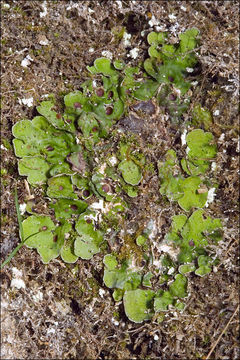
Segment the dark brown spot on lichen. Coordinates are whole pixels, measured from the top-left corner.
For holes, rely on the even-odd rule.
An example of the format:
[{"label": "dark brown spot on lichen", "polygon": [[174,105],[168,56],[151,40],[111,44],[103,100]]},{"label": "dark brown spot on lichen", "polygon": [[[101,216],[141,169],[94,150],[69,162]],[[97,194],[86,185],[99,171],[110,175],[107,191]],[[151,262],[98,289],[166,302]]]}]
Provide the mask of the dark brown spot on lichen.
[{"label": "dark brown spot on lichen", "polygon": [[92,130],[92,132],[97,132],[98,131],[98,127],[93,127]]},{"label": "dark brown spot on lichen", "polygon": [[66,119],[67,124],[68,123],[71,123],[73,121],[70,119]]},{"label": "dark brown spot on lichen", "polygon": [[47,146],[46,149],[48,151],[53,151],[55,149],[51,146]]},{"label": "dark brown spot on lichen", "polygon": [[61,119],[61,114],[58,113],[56,116],[57,119]]},{"label": "dark brown spot on lichen", "polygon": [[53,238],[53,241],[56,242],[57,242],[58,238],[58,236],[56,234]]},{"label": "dark brown spot on lichen", "polygon": [[44,231],[45,231],[49,228],[47,226],[43,226],[41,230]]},{"label": "dark brown spot on lichen", "polygon": [[97,89],[96,92],[97,96],[102,97],[104,94],[104,90],[101,88]]},{"label": "dark brown spot on lichen", "polygon": [[69,207],[74,211],[78,210],[78,209],[77,205],[73,204]]},{"label": "dark brown spot on lichen", "polygon": [[111,99],[112,98],[114,94],[113,95],[113,91],[109,91],[108,95],[108,99]]},{"label": "dark brown spot on lichen", "polygon": [[86,197],[88,197],[90,195],[90,191],[88,190],[84,190],[83,192],[83,196]]},{"label": "dark brown spot on lichen", "polygon": [[170,100],[175,101],[177,97],[175,94],[170,94],[169,97]]},{"label": "dark brown spot on lichen", "polygon": [[190,240],[189,242],[189,246],[193,247],[195,245],[193,240]]},{"label": "dark brown spot on lichen", "polygon": [[175,81],[173,80],[175,79],[171,76],[168,76],[168,80],[171,82]]},{"label": "dark brown spot on lichen", "polygon": [[89,224],[93,223],[91,222],[93,221],[89,218],[85,221]]},{"label": "dark brown spot on lichen", "polygon": [[113,108],[111,107],[107,107],[106,110],[106,115],[111,115],[113,112]]},{"label": "dark brown spot on lichen", "polygon": [[107,193],[110,191],[110,186],[108,184],[104,184],[102,187],[102,190]]},{"label": "dark brown spot on lichen", "polygon": [[63,186],[61,184],[59,187],[60,192],[61,191],[63,190]]},{"label": "dark brown spot on lichen", "polygon": [[77,103],[74,103],[74,106],[77,110],[77,108],[81,108],[82,106],[79,102],[75,102]]}]

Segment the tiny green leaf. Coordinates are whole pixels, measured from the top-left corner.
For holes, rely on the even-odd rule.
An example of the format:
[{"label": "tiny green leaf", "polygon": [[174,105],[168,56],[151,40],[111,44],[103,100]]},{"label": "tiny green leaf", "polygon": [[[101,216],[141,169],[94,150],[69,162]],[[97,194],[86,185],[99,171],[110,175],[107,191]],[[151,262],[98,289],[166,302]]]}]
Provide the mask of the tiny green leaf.
[{"label": "tiny green leaf", "polygon": [[138,166],[131,160],[123,160],[119,163],[118,168],[122,173],[123,178],[125,181],[127,183],[134,186],[139,184],[142,178],[142,175],[140,170]]},{"label": "tiny green leaf", "polygon": [[170,304],[173,304],[174,299],[172,294],[168,291],[164,291],[162,295],[160,296],[155,297],[154,302],[154,308],[155,312],[163,311],[167,311]]},{"label": "tiny green leaf", "polygon": [[152,317],[154,313],[153,312],[153,306],[152,301],[155,295],[154,291],[150,290],[147,290],[137,289],[135,290],[130,290],[125,292],[123,299],[124,306],[125,312],[128,318],[132,321],[136,323],[140,323],[145,320],[150,320]]},{"label": "tiny green leaf", "polygon": [[62,175],[64,176],[61,176],[53,177],[48,180],[48,184],[47,195],[51,198],[56,198],[58,199],[63,198],[74,199],[78,199],[77,195],[74,193],[73,189],[73,185],[72,185],[70,176]]}]

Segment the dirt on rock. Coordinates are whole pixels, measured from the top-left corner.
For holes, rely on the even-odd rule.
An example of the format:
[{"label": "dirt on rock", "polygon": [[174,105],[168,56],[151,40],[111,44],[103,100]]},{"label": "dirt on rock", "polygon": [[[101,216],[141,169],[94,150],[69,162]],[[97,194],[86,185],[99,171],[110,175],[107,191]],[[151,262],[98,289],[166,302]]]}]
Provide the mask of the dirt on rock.
[{"label": "dirt on rock", "polygon": [[[239,41],[239,5],[237,1],[96,1],[54,1],[2,0],[1,5],[1,90],[2,94],[1,111],[1,163],[2,194],[1,253],[4,260],[19,242],[19,232],[14,201],[14,191],[17,186],[20,204],[24,203],[29,195],[25,180],[19,174],[12,143],[12,126],[21,119],[31,119],[37,114],[36,107],[49,94],[54,94],[61,102],[63,96],[71,91],[79,89],[82,82],[89,77],[86,65],[92,65],[95,59],[110,53],[113,57],[134,65],[147,58],[147,34],[151,31],[170,31],[173,43],[180,32],[192,27],[199,29],[201,37],[198,71],[198,84],[193,90],[192,103],[186,116],[190,116],[193,105],[198,102],[213,113],[214,126],[211,130],[217,140],[218,152],[216,163],[215,177],[219,185],[215,200],[207,209],[209,215],[220,218],[224,228],[224,237],[216,251],[221,262],[210,275],[202,278],[192,275],[187,306],[183,312],[168,312],[162,322],[155,321],[136,324],[128,320],[121,304],[114,302],[111,291],[102,282],[102,258],[100,254],[96,255],[89,261],[79,259],[76,264],[66,264],[58,258],[44,266],[36,251],[23,247],[1,272],[1,359],[151,359],[181,360],[201,359],[239,359],[239,325],[238,321],[239,303],[238,288],[239,264],[238,223],[239,151]],[[129,111],[128,118],[120,119],[119,126],[130,131],[142,131],[143,141],[156,131],[160,143],[177,148],[180,136],[176,127],[167,124],[165,120],[154,122],[155,110],[154,104],[148,103],[146,115],[149,119],[147,128],[141,121],[137,106]],[[139,204],[136,200],[129,215],[129,221],[138,222],[137,207],[147,208],[147,202]],[[30,188],[39,208],[44,207],[44,200],[41,190]],[[154,200],[158,186],[157,181],[154,177],[148,185]],[[175,213],[170,209],[160,226],[166,231],[169,227],[168,216]],[[129,35],[129,44],[125,45],[121,35],[124,29]],[[138,48],[138,57],[134,59],[131,52],[133,48]]]}]

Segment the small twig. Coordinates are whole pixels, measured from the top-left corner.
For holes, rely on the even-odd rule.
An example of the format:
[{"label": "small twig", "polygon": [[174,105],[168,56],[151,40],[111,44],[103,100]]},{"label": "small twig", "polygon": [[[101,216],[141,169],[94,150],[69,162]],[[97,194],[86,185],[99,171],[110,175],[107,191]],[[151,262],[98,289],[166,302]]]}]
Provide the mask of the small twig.
[{"label": "small twig", "polygon": [[17,188],[15,188],[15,204],[17,215],[17,217],[19,228],[20,237],[21,241],[19,245],[12,251],[5,261],[1,264],[0,269],[1,270],[7,263],[11,261],[11,260],[19,250],[25,243],[27,240],[33,236],[38,234],[39,232],[39,231],[33,234],[32,234],[25,239],[24,240],[24,235],[23,231],[22,220],[19,205],[18,199]]},{"label": "small twig", "polygon": [[28,196],[27,194],[27,200],[31,200],[34,199],[34,195],[31,194],[30,190],[29,185],[26,179],[24,179],[25,188],[27,192]]},{"label": "small twig", "polygon": [[223,335],[227,329],[230,324],[232,320],[236,314],[239,308],[239,305],[238,305],[230,319],[225,327],[218,338],[214,344],[212,348],[208,354],[206,358],[203,359],[208,360],[210,357],[212,353],[221,339]]}]

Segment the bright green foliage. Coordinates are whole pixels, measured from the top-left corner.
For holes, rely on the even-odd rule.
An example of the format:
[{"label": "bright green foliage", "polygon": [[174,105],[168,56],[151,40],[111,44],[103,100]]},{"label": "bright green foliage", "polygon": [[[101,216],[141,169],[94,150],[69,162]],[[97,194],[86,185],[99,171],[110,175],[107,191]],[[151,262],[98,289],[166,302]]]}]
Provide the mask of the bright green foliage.
[{"label": "bright green foliage", "polygon": [[171,121],[174,123],[178,122],[181,117],[182,114],[188,109],[190,101],[190,99],[186,98],[183,101],[182,98],[178,93],[173,91],[172,87],[168,84],[162,84],[161,88],[157,95],[157,98],[159,105],[166,109],[168,113],[170,116]]},{"label": "bright green foliage", "polygon": [[208,109],[203,107],[199,104],[196,104],[193,109],[193,113],[192,122],[195,126],[205,126],[203,127],[207,130],[211,127],[212,123],[213,122],[211,113]]},{"label": "bright green foliage", "polygon": [[75,117],[67,114],[62,115],[54,110],[54,103],[51,101],[43,101],[37,108],[37,110],[43,117],[47,119],[50,124],[57,129],[59,129],[69,131],[75,133],[76,131],[74,124]]},{"label": "bright green foliage", "polygon": [[202,183],[201,178],[196,176],[191,176],[187,178],[183,178],[179,172],[180,170],[177,161],[176,153],[172,149],[167,152],[166,160],[164,163],[160,162],[158,164],[159,173],[159,177],[161,181],[160,193],[167,196],[169,200],[173,200],[177,201],[181,208],[186,211],[190,211],[193,207],[200,208],[204,207],[207,200],[207,192],[203,193],[198,191]]},{"label": "bright green foliage", "polygon": [[177,300],[176,302],[175,300],[174,306],[177,310],[182,311],[184,310],[186,304],[179,300]]},{"label": "bright green foliage", "polygon": [[25,157],[19,161],[18,166],[18,170],[20,175],[25,176],[27,176],[28,182],[33,185],[40,185],[46,182],[47,176],[46,174],[49,169],[49,166],[44,159],[44,158],[35,156],[37,157]]},{"label": "bright green foliage", "polygon": [[202,182],[202,180],[198,177],[193,177],[193,176],[185,179],[179,182],[180,187],[182,192],[183,192],[183,195],[178,201],[179,206],[186,211],[190,211],[193,207],[200,208],[204,207],[205,204],[207,200],[207,192],[203,193],[198,193],[197,189],[199,189]]},{"label": "bright green foliage", "polygon": [[92,177],[91,180],[92,185],[93,183],[94,188],[100,196],[104,198],[108,201],[112,201],[114,198],[114,196],[111,185],[107,183],[105,177],[100,173],[96,172]]},{"label": "bright green foliage", "polygon": [[123,178],[125,181],[127,183],[134,186],[134,185],[138,185],[141,180],[142,176],[141,172],[138,166],[131,160],[123,160],[119,163],[118,168],[121,171]]},{"label": "bright green foliage", "polygon": [[115,289],[113,293],[113,298],[117,303],[117,301],[121,301],[123,297],[124,293],[124,290],[120,289]]},{"label": "bright green foliage", "polygon": [[136,243],[138,246],[142,246],[146,243],[147,239],[144,235],[139,235],[136,239]]},{"label": "bright green foliage", "polygon": [[101,73],[108,76],[113,76],[117,74],[117,72],[116,71],[112,65],[110,60],[106,58],[99,58],[94,61],[94,66],[92,67],[88,67],[88,70],[93,73]]},{"label": "bright green foliage", "polygon": [[29,217],[23,221],[23,231],[25,239],[31,235],[36,234],[29,239],[25,243],[26,246],[32,248],[36,248],[39,254],[41,255],[43,263],[47,263],[51,260],[55,258],[59,255],[59,248],[58,243],[54,241],[54,234],[55,226],[50,217],[46,216],[36,216],[34,215]]},{"label": "bright green foliage", "polygon": [[75,263],[78,259],[78,255],[77,257],[74,253],[73,243],[72,241],[63,245],[63,247],[61,249],[60,254],[63,261],[67,263]]},{"label": "bright green foliage", "polygon": [[[31,121],[27,120],[23,120],[17,123],[13,127],[13,135],[16,137],[13,141],[16,156],[23,158],[19,162],[19,173],[22,175],[27,175],[29,183],[33,185],[43,183],[47,180],[47,172],[57,164],[63,162],[67,155],[76,148],[74,137],[69,133],[57,130],[52,126],[48,122],[43,116],[37,116]],[[70,167],[66,164],[68,168]]]},{"label": "bright green foliage", "polygon": [[60,249],[60,255],[63,261],[67,263],[75,263],[78,258],[75,254],[74,256],[73,248],[73,244],[74,240],[72,235],[71,237],[72,231],[72,226],[70,223],[66,222],[63,221],[61,225],[62,226],[57,227],[55,231],[55,237],[57,242]]},{"label": "bright green foliage", "polygon": [[196,268],[194,264],[182,264],[184,265],[180,265],[179,268],[179,272],[183,275],[194,271]]},{"label": "bright green foliage", "polygon": [[164,162],[158,162],[158,170],[159,176],[161,183],[160,192],[162,195],[166,195],[170,201],[175,201],[182,197],[183,196],[183,192],[180,185],[183,180],[182,176],[178,175],[174,175],[177,174],[175,173],[180,171],[178,164],[177,158],[176,154],[174,150],[168,150],[167,154],[166,155],[166,161]]},{"label": "bright green foliage", "polygon": [[[151,45],[148,51],[150,58],[146,59],[144,63],[145,71],[156,81],[148,80],[135,93],[136,98],[144,99],[144,96],[139,96],[139,94],[149,94],[149,98],[155,94],[157,89],[156,83],[163,84],[158,92],[157,98],[160,105],[166,108],[171,118],[171,122],[178,122],[183,112],[189,107],[189,99],[187,98],[183,99],[182,96],[188,91],[192,84],[184,79],[189,67],[190,71],[197,63],[197,58],[193,51],[196,47],[198,43],[197,37],[199,33],[199,30],[192,28],[179,35],[180,41],[178,45],[167,44],[168,34],[152,32],[149,34],[147,39],[149,44]],[[181,91],[181,96],[176,92],[174,92],[174,87]]]},{"label": "bright green foliage", "polygon": [[155,94],[158,88],[159,88],[159,84],[157,81],[149,79],[146,79],[134,92],[134,96],[136,99],[143,100],[148,100],[152,98]]},{"label": "bright green foliage", "polygon": [[154,308],[155,312],[164,311],[168,310],[168,306],[171,304],[173,304],[174,300],[173,295],[168,291],[164,291],[161,296],[156,296],[154,300]]},{"label": "bright green foliage", "polygon": [[187,296],[187,278],[181,274],[177,274],[175,277],[175,281],[169,285],[169,290],[172,295],[179,298],[183,298]]},{"label": "bright green foliage", "polygon": [[188,218],[183,214],[174,216],[173,219],[171,232],[166,236],[167,240],[172,241],[177,245],[178,245],[180,250],[178,258],[179,263],[190,263],[200,255],[206,254],[206,249],[211,243],[216,244],[222,238],[221,229],[222,227],[220,219],[211,219],[210,217],[204,218],[203,215],[204,214],[203,210],[197,210]]},{"label": "bright green foliage", "polygon": [[204,131],[200,129],[196,129],[187,134],[186,141],[188,146],[187,151],[187,159],[182,159],[181,164],[185,172],[190,175],[195,175],[204,174],[208,170],[210,161],[216,156],[217,150],[216,145],[212,143],[213,141],[213,137],[212,133],[208,132],[204,132]]},{"label": "bright green foliage", "polygon": [[151,278],[155,275],[151,272],[149,272],[143,276],[142,285],[146,287],[150,287],[150,288],[152,287],[151,280]]},{"label": "bright green foliage", "polygon": [[108,270],[113,270],[117,267],[118,263],[116,258],[115,256],[111,254],[107,254],[107,256],[106,254],[103,260],[104,265],[106,266]]},{"label": "bright green foliage", "polygon": [[78,215],[82,213],[86,210],[87,206],[87,205],[84,201],[78,200],[74,200],[63,198],[64,199],[60,199],[54,203],[49,204],[54,210],[56,219],[68,219],[72,217],[74,215]]},{"label": "bright green foliage", "polygon": [[63,198],[74,199],[78,199],[77,195],[74,193],[73,189],[73,185],[72,185],[70,176],[63,175],[61,176],[53,177],[48,180],[48,186],[47,195],[51,198],[56,198],[58,199]]},{"label": "bright green foliage", "polygon": [[198,268],[195,272],[195,274],[202,277],[211,272],[212,269],[211,266],[213,262],[213,260],[208,256],[204,255],[200,255],[198,258]]},{"label": "bright green foliage", "polygon": [[190,83],[186,82],[184,78],[184,73],[186,69],[194,66],[197,62],[196,55],[192,52],[198,43],[197,38],[199,31],[193,28],[179,35],[180,41],[179,45],[171,45],[166,43],[167,39],[167,33],[162,33],[158,34],[153,32],[148,35],[148,41],[150,45],[149,52],[150,59],[145,60],[144,65],[146,72],[160,83],[173,83],[181,92],[183,96],[190,87]]},{"label": "bright green foliage", "polygon": [[[118,60],[111,61],[106,58],[95,59],[93,66],[87,67],[91,74],[79,89],[64,96],[64,108],[57,107],[54,101],[44,101],[36,108],[41,116],[36,116],[32,121],[26,120],[20,121],[13,126],[14,148],[18,161],[19,174],[28,177],[28,182],[34,186],[41,185],[50,207],[52,217],[32,215],[23,221],[22,239],[29,248],[36,248],[45,264],[60,255],[63,261],[70,264],[76,262],[79,257],[87,261],[102,250],[107,252],[109,248],[104,236],[114,246],[115,235],[120,233],[131,204],[128,200],[141,195],[139,185],[143,178],[147,179],[150,166],[144,151],[140,150],[138,136],[129,136],[118,129],[116,123],[121,117],[128,115],[128,107],[135,99],[148,100],[155,96],[157,104],[168,114],[172,122],[177,122],[189,106],[190,100],[187,95],[191,85],[186,79],[188,72],[192,72],[197,60],[194,50],[198,44],[198,29],[190,29],[179,35],[179,44],[169,44],[168,33],[151,32],[147,38],[149,45],[149,58],[144,61],[144,70],[139,66],[131,67]],[[210,272],[217,260],[212,257],[210,250],[212,244],[216,245],[221,238],[221,220],[204,216],[203,210],[196,210],[188,217],[184,214],[173,216],[171,229],[164,240],[161,256],[156,258],[150,240],[155,228],[153,218],[149,221],[144,230],[140,227],[135,234],[127,236],[125,245],[118,254],[106,254],[103,259],[104,267],[104,284],[113,291],[113,300],[123,301],[125,312],[129,320],[138,323],[151,319],[155,312],[166,311],[173,307],[183,311],[185,304],[178,299],[187,297],[187,278],[183,275],[195,271],[196,275],[203,276]],[[166,196],[168,200],[177,202],[181,209],[188,212],[205,206],[208,194],[206,184],[211,187],[211,181],[206,181],[203,176],[209,168],[210,162],[216,155],[217,149],[213,142],[213,135],[200,129],[190,131],[186,138],[187,147],[186,156],[179,160],[175,150],[167,151],[165,162],[158,162],[158,170],[160,182],[160,194]],[[198,105],[193,109],[193,124],[202,125],[207,130],[212,122],[210,111]],[[177,259],[167,253],[168,246],[178,254]],[[31,215],[35,211],[29,202],[27,210]],[[151,161],[153,175],[156,165]],[[110,229],[111,238],[107,237]]]},{"label": "bright green foliage", "polygon": [[123,290],[133,290],[137,288],[141,283],[142,277],[143,276],[136,271],[134,271],[129,267],[130,263],[130,259],[129,261],[124,261],[117,269],[115,261],[114,263],[114,267],[113,269],[113,265],[109,267],[109,259],[105,257],[104,262],[106,266],[104,271],[104,275],[103,280],[106,286],[110,288],[115,288]]},{"label": "bright green foliage", "polygon": [[86,212],[80,215],[76,223],[75,228],[79,235],[76,239],[74,243],[74,254],[84,259],[91,259],[93,255],[100,251],[100,246],[103,241],[103,235],[101,231],[95,229],[95,218],[96,214],[94,212],[87,210]]},{"label": "bright green foliage", "polygon": [[145,320],[150,320],[154,313],[153,310],[153,306],[152,301],[155,295],[154,291],[150,290],[147,290],[138,289],[134,290],[129,290],[125,292],[123,299],[125,313],[130,320],[136,323],[140,323]]}]

